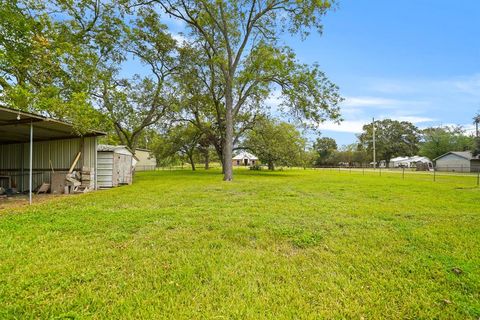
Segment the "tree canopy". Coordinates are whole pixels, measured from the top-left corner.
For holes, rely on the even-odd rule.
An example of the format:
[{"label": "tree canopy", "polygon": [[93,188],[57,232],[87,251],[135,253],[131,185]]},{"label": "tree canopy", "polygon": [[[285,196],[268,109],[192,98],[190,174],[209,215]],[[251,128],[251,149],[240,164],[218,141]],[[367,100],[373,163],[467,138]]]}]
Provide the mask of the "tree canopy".
[{"label": "tree canopy", "polygon": [[274,170],[275,166],[288,166],[303,165],[303,154],[305,150],[306,141],[294,125],[265,118],[258,121],[254,129],[249,132],[243,144],[245,148],[250,150],[258,156],[260,161],[268,165],[269,170]]},{"label": "tree canopy", "polygon": [[329,161],[328,160],[331,155],[337,150],[337,145],[336,141],[332,138],[328,137],[319,137],[321,138],[317,138],[316,142],[314,143],[313,148],[316,152],[318,156],[317,157],[316,164],[319,165],[323,165],[328,163]]},{"label": "tree canopy", "polygon": [[[396,156],[413,156],[419,151],[420,133],[418,128],[410,122],[404,121],[399,121],[388,119],[374,121],[375,123],[376,147],[377,160],[385,160],[388,166],[390,159]],[[373,127],[371,123],[363,126],[363,131],[358,137],[361,147],[365,149],[370,155],[373,151]]]},{"label": "tree canopy", "polygon": [[445,127],[427,128],[422,131],[422,140],[420,144],[419,154],[427,157],[431,159],[434,159],[450,151],[463,151],[472,150],[474,147],[474,137],[466,135],[465,130],[461,127],[451,127],[447,126]]}]

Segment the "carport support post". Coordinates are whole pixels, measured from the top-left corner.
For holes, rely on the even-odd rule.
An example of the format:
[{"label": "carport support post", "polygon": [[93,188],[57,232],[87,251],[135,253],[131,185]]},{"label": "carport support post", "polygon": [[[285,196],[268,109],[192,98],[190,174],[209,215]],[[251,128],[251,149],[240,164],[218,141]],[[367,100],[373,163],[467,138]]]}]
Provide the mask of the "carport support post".
[{"label": "carport support post", "polygon": [[30,135],[29,154],[29,204],[32,204],[32,189],[33,183],[32,179],[33,173],[32,167],[33,161],[33,122],[30,122]]}]

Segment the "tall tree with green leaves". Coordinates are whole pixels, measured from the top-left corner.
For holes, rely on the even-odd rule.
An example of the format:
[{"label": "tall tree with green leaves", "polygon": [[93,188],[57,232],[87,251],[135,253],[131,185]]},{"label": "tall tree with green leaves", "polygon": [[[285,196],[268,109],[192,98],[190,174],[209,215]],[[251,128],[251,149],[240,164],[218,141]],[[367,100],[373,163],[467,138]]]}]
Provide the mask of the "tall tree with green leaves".
[{"label": "tall tree with green leaves", "polygon": [[304,165],[304,156],[306,141],[294,125],[284,122],[263,118],[257,122],[253,130],[249,131],[243,144],[243,146],[257,155],[260,161],[268,165],[269,170],[274,170],[277,165],[287,166]]},{"label": "tall tree with green leaves", "polygon": [[[374,121],[375,122],[376,148],[377,160],[385,160],[388,166],[390,159],[396,156],[412,156],[419,152],[420,132],[418,128],[410,122],[404,121],[399,121],[388,119]],[[358,137],[361,147],[366,150],[370,155],[373,151],[373,128],[371,123],[363,126],[363,132]]]},{"label": "tall tree with green leaves", "polygon": [[322,138],[317,138],[316,142],[314,143],[313,148],[316,152],[317,153],[316,164],[319,165],[327,164],[328,162],[329,157],[333,154],[333,152],[337,150],[337,145],[336,141],[332,138],[328,137],[320,137]]},{"label": "tall tree with green leaves", "polygon": [[93,107],[90,100],[89,90],[95,76],[97,62],[101,53],[96,43],[98,39],[103,39],[102,47],[106,48],[110,35],[115,33],[117,29],[118,16],[112,3],[108,1],[89,0],[81,1],[57,0],[46,1],[32,0],[16,0],[14,1],[2,1],[0,7],[0,102],[13,108],[38,112],[58,118],[72,121],[79,131],[95,124],[95,120],[102,120],[100,114]]},{"label": "tall tree with green leaves", "polygon": [[[176,42],[167,31],[167,27],[161,23],[157,13],[150,8],[142,8],[131,22],[123,24],[114,44],[105,54],[98,67],[98,75],[95,89],[92,94],[96,97],[97,105],[100,109],[105,112],[121,143],[135,150],[144,132],[148,129],[166,124],[173,120],[173,115],[178,109],[178,94],[177,85],[174,77],[180,64],[177,58],[177,46]],[[141,72],[136,72],[133,76],[127,77],[122,74],[122,63],[130,57],[139,60],[144,67]]]},{"label": "tall tree with green leaves", "polygon": [[164,157],[170,158],[176,155],[181,159],[187,160],[190,164],[193,171],[196,171],[195,158],[199,153],[201,149],[202,132],[200,132],[193,124],[188,124],[186,125],[178,125],[171,128],[164,134],[162,140],[164,145],[161,148]]},{"label": "tall tree with green leaves", "polygon": [[427,157],[431,159],[434,159],[450,151],[463,151],[472,150],[474,147],[474,137],[468,136],[462,127],[452,127],[447,126],[441,127],[429,128],[422,130],[419,154]]},{"label": "tall tree with green leaves", "polygon": [[[225,118],[222,116],[224,111],[222,86],[218,84],[218,80],[214,71],[214,67],[209,59],[204,59],[203,52],[188,44],[183,43],[179,49],[179,58],[181,67],[177,75],[177,82],[180,87],[181,98],[179,104],[181,109],[180,116],[177,120],[190,123],[196,126],[203,134],[203,141],[213,146],[222,164],[224,163],[223,153],[225,142]],[[261,113],[258,103],[249,103],[237,114],[236,121],[234,128],[234,145],[236,145],[245,132],[251,129]],[[226,166],[222,165],[222,169]]]},{"label": "tall tree with green leaves", "polygon": [[[322,0],[317,1],[265,0],[246,1],[206,0],[153,0],[146,3],[150,5],[158,5],[168,15],[185,23],[190,31],[188,35],[207,60],[221,93],[220,104],[215,112],[225,126],[222,151],[224,170],[224,180],[229,181],[233,179],[233,173],[231,160],[234,143],[234,129],[239,116],[247,105],[255,104],[265,107],[264,99],[277,87],[283,99],[281,106],[295,117],[309,120],[313,123],[318,123],[327,118],[339,119],[339,110],[337,106],[341,99],[336,86],[328,80],[317,65],[310,66],[299,63],[293,51],[289,48],[278,44],[278,35],[284,31],[305,36],[312,28],[321,32],[322,28],[321,18],[332,8],[333,1]],[[145,5],[145,1],[141,3],[136,5]]]}]

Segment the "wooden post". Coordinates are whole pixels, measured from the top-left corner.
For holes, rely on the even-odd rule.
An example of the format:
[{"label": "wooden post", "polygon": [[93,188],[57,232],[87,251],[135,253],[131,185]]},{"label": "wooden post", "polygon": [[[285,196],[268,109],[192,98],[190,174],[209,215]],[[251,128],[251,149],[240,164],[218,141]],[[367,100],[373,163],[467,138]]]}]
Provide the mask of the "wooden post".
[{"label": "wooden post", "polygon": [[32,202],[32,197],[33,179],[33,167],[32,169],[33,163],[33,122],[30,122],[30,136],[29,155],[29,203],[31,206]]}]

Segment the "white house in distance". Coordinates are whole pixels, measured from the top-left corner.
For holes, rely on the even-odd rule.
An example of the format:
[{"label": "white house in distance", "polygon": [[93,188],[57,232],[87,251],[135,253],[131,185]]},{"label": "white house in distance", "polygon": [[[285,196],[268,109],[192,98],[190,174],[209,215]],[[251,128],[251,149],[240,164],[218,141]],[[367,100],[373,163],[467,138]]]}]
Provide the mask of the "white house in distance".
[{"label": "white house in distance", "polygon": [[235,166],[249,166],[253,165],[258,164],[258,158],[254,155],[248,152],[244,151],[242,151],[232,159],[232,164]]},{"label": "white house in distance", "polygon": [[436,164],[436,170],[441,171],[464,172],[476,172],[480,171],[480,157],[474,157],[470,151],[452,151],[435,158],[434,160]]},{"label": "white house in distance", "polygon": [[135,155],[138,159],[138,163],[137,161],[135,168],[135,171],[146,171],[155,170],[157,164],[155,155],[152,154],[150,150],[146,149],[137,148],[135,151]]}]

